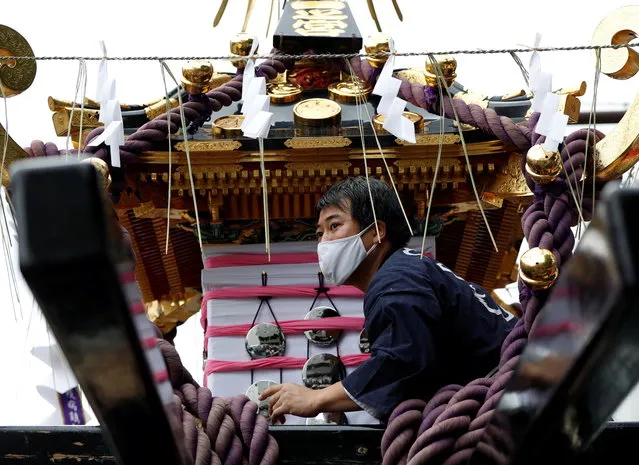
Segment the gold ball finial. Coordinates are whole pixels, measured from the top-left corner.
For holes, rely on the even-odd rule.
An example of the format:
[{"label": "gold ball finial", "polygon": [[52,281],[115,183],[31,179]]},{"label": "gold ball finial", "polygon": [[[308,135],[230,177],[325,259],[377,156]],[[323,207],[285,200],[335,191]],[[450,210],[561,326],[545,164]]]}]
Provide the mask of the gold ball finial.
[{"label": "gold ball finial", "polygon": [[562,162],[560,153],[556,151],[550,151],[546,149],[538,143],[529,149],[526,156],[526,172],[532,177],[535,182],[542,184],[547,184],[555,180],[560,174],[562,166]]},{"label": "gold ball finial", "polygon": [[[449,55],[435,55],[435,59],[438,64],[447,86],[449,87],[454,83],[457,76],[456,72],[457,62],[453,56]],[[436,87],[439,85],[438,74],[436,68],[430,59],[428,58],[425,65],[425,75],[427,83],[430,87]]]},{"label": "gold ball finial", "polygon": [[[365,40],[364,44],[365,54],[390,53],[390,43],[391,37],[388,35],[380,33],[372,34]],[[373,68],[382,68],[388,59],[388,56],[380,56],[378,57],[366,57],[366,59]]]},{"label": "gold ball finial", "polygon": [[182,69],[182,85],[188,93],[194,95],[206,93],[210,90],[214,70],[212,64],[207,61],[189,61]]},{"label": "gold ball finial", "polygon": [[528,250],[521,256],[519,266],[519,275],[523,282],[535,290],[540,290],[547,289],[554,284],[559,274],[559,270],[557,260],[553,253],[546,249],[536,247]]},{"label": "gold ball finial", "polygon": [[92,164],[95,168],[101,175],[104,182],[103,187],[105,192],[108,192],[110,188],[112,180],[110,175],[110,171],[108,166],[106,162],[100,158],[94,157],[85,159],[81,162]]},{"label": "gold ball finial", "polygon": [[[246,33],[237,33],[230,41],[230,53],[233,55],[245,57],[248,56],[250,52],[253,45],[253,37]],[[232,65],[239,69],[244,68],[246,63],[246,60],[231,60]],[[257,53],[257,49],[256,47],[255,53]]]}]

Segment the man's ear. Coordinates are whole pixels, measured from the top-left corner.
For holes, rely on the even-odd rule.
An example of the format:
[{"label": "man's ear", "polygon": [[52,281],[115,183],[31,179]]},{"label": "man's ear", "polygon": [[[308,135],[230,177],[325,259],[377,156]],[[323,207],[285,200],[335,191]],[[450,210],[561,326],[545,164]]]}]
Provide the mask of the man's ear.
[{"label": "man's ear", "polygon": [[[381,243],[385,238],[386,236],[386,224],[384,221],[378,220],[377,223],[377,228],[374,224],[372,228],[371,228],[373,232],[374,236],[373,237],[375,242]],[[379,233],[379,238],[378,235],[378,231]]]}]

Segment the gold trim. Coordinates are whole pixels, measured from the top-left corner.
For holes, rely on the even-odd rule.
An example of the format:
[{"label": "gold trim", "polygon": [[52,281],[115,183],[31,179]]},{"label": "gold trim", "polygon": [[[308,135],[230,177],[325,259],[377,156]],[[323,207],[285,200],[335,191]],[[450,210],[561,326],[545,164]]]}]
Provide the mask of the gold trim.
[{"label": "gold trim", "polygon": [[[436,134],[416,134],[416,141],[414,144],[409,142],[404,141],[400,139],[395,139],[395,141],[398,145],[407,146],[416,145],[420,146],[429,145],[438,145],[440,142],[440,135]],[[443,134],[443,144],[446,145],[455,144],[460,142],[460,136],[457,134],[449,134]]]},{"label": "gold trim", "polygon": [[[239,149],[242,146],[241,142],[234,140],[217,140],[213,141],[189,141],[189,150],[193,152],[216,151],[230,151]],[[179,151],[185,151],[185,142],[180,142],[175,145],[175,149]]]},{"label": "gold trim", "polygon": [[352,144],[352,140],[348,138],[344,137],[302,137],[285,140],[284,144],[285,146],[292,149],[324,148],[347,147]]},{"label": "gold trim", "polygon": [[[434,171],[437,161],[436,159],[401,159],[392,163],[400,170],[407,170]],[[465,166],[458,158],[444,158],[440,160],[440,168],[441,174],[445,175],[452,172],[453,174],[460,175],[462,174],[462,170],[465,170]]]},{"label": "gold trim", "polygon": [[[242,164],[226,164],[218,165],[208,164],[206,165],[193,165],[191,171],[195,174],[203,174],[210,178],[216,175],[236,174],[243,170]],[[183,174],[188,176],[188,166],[179,166],[176,170],[177,177]]]},{"label": "gold trim", "polygon": [[301,172],[306,171],[311,175],[317,171],[321,177],[328,173],[333,173],[335,176],[340,170],[345,174],[349,174],[349,168],[353,165],[348,162],[290,162],[285,165],[286,170]]}]

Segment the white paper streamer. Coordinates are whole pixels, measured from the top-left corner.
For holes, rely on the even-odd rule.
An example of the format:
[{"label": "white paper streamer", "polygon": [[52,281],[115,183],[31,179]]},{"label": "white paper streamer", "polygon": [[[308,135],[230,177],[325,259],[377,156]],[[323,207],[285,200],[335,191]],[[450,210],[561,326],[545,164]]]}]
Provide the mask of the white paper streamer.
[{"label": "white paper streamer", "polygon": [[372,93],[381,97],[377,110],[378,112],[386,117],[383,126],[385,130],[402,140],[412,143],[416,142],[415,132],[413,123],[407,118],[403,114],[406,105],[405,101],[397,97],[401,84],[401,80],[392,77],[394,66],[395,52],[394,41],[389,38],[389,46],[390,54],[380,74]]},{"label": "white paper streamer", "polygon": [[104,124],[104,130],[102,134],[89,143],[89,146],[97,146],[105,142],[109,146],[111,155],[111,166],[116,167],[121,167],[120,152],[120,146],[125,144],[122,116],[119,102],[116,98],[116,85],[115,80],[109,77],[106,56],[106,49],[104,41],[100,41],[100,45],[102,50],[103,59],[100,63],[97,81],[96,99],[100,104],[100,114],[99,121]]},{"label": "white paper streamer", "polygon": [[[255,76],[255,66],[254,59],[249,59],[246,64],[243,77],[242,97],[243,103],[241,112],[245,115],[241,128],[244,136],[252,138],[266,138],[270,129],[273,113],[269,112],[270,106],[270,100],[266,92],[266,81],[264,77],[259,77]],[[249,55],[253,55],[258,45],[257,37],[253,37],[253,43]]]}]

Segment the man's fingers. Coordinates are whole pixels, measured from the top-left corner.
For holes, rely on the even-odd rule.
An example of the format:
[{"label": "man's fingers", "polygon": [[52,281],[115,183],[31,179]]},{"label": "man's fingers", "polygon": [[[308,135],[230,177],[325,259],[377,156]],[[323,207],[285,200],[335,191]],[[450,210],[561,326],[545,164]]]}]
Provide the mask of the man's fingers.
[{"label": "man's fingers", "polygon": [[273,411],[271,418],[272,423],[275,424],[277,421],[282,420],[282,424],[284,421],[284,415],[288,413],[290,413],[287,409],[287,405],[278,405]]},{"label": "man's fingers", "polygon": [[279,402],[282,395],[282,391],[279,391],[269,398],[269,415],[271,414],[275,407]]},{"label": "man's fingers", "polygon": [[259,400],[261,401],[269,397],[275,393],[276,393],[281,389],[283,385],[279,384],[280,385],[271,386],[268,388],[260,395]]}]

